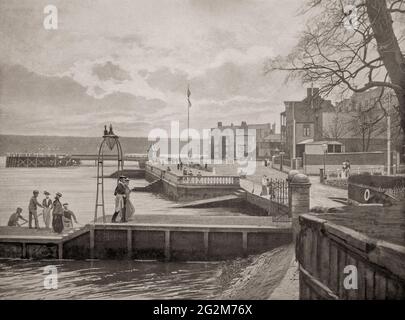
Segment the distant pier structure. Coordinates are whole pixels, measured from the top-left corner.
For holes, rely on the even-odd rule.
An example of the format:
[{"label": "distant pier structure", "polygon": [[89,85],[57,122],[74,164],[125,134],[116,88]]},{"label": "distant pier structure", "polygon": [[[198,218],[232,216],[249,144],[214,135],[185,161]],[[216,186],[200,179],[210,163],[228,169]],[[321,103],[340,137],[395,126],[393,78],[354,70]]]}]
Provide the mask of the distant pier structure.
[{"label": "distant pier structure", "polygon": [[31,153],[10,153],[6,155],[6,167],[10,168],[15,167],[61,167],[76,166],[80,165],[80,159],[75,158],[70,155],[64,154],[53,154]]}]

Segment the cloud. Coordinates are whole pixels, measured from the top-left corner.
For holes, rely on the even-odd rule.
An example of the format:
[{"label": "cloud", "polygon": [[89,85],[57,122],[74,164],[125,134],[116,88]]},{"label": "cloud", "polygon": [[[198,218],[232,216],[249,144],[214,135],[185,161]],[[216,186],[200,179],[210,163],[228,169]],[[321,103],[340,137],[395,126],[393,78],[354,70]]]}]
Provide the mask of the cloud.
[{"label": "cloud", "polygon": [[292,14],[301,5],[294,0],[254,0],[250,1],[238,0],[139,0],[135,1],[119,0],[113,2],[109,0],[54,0],[53,4],[59,9],[60,26],[54,33],[42,28],[44,0],[0,1],[0,36],[2,40],[1,61],[9,66],[2,69],[0,105],[1,132],[25,132],[55,134],[93,134],[93,128],[108,120],[117,121],[128,134],[146,135],[151,127],[164,127],[173,120],[186,121],[186,107],[185,90],[190,83],[192,94],[192,122],[200,127],[210,127],[226,114],[233,122],[248,121],[279,121],[277,114],[283,106],[282,100],[289,100],[303,92],[294,84],[287,88],[279,76],[263,76],[263,62],[269,57],[285,53],[296,43],[295,34],[301,29],[300,18]]},{"label": "cloud", "polygon": [[95,64],[92,69],[93,74],[97,76],[100,80],[104,81],[109,80],[123,81],[127,80],[131,80],[131,78],[128,72],[122,69],[120,66],[113,63],[110,61],[108,61],[103,64]]},{"label": "cloud", "polygon": [[[61,77],[49,77],[30,72],[22,66],[14,66],[0,65],[0,70],[2,82],[0,88],[0,117],[2,133],[11,132],[22,134],[36,133],[61,135],[62,134],[81,134],[94,135],[99,133],[93,130],[110,122],[122,124],[127,134],[136,135],[144,135],[145,124],[148,122],[151,130],[154,116],[168,106],[164,101],[157,99],[148,99],[144,97],[121,92],[116,92],[106,95],[101,98],[95,98],[87,93],[88,89],[67,76]],[[69,132],[69,128],[78,128],[77,132]],[[136,126],[136,124],[143,123],[142,127]]]}]

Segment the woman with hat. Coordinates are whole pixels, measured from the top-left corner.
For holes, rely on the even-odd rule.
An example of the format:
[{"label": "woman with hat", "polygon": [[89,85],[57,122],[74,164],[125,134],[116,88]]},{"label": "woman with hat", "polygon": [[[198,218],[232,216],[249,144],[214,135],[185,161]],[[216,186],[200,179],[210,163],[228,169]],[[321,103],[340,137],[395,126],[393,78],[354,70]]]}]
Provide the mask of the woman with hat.
[{"label": "woman with hat", "polygon": [[62,197],[62,193],[57,192],[53,204],[53,208],[52,215],[53,217],[52,224],[54,232],[58,233],[62,232],[64,227],[63,224],[63,219],[64,211],[62,205],[60,201],[60,197]]},{"label": "woman with hat", "polygon": [[130,179],[129,178],[125,178],[124,181],[126,198],[125,205],[125,220],[121,222],[126,222],[131,218],[135,211],[135,209],[130,199],[130,194],[132,190],[130,189],[129,184]]},{"label": "woman with hat", "polygon": [[45,226],[48,230],[50,228],[51,216],[52,204],[52,200],[49,198],[50,194],[48,191],[44,191],[45,198],[44,198],[42,202],[43,210],[43,218],[45,225]]}]

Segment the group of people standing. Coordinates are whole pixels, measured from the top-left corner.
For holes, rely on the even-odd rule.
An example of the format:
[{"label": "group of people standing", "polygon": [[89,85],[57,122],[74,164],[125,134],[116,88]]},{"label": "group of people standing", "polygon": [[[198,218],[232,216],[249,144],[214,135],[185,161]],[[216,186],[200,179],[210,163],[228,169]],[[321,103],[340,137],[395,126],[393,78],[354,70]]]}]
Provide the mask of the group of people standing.
[{"label": "group of people standing", "polygon": [[115,223],[119,215],[120,217],[120,222],[127,222],[131,218],[135,211],[135,209],[130,199],[130,194],[132,190],[130,189],[129,184],[130,179],[125,176],[120,176],[116,187],[114,192],[115,200],[115,209],[112,218],[111,222]]},{"label": "group of people standing", "polygon": [[[66,228],[73,228],[73,222],[78,223],[75,214],[69,209],[69,205],[67,202],[62,204],[60,200],[62,196],[61,192],[57,192],[53,201],[50,198],[50,194],[48,191],[44,191],[45,198],[43,199],[41,204],[38,200],[39,192],[38,190],[34,190],[33,195],[30,199],[28,207],[28,220],[22,216],[22,208],[18,207],[15,213],[12,214],[9,219],[8,226],[21,226],[28,222],[29,228],[40,229],[39,224],[39,216],[42,215],[46,230],[49,229],[52,223],[53,232],[60,233]],[[38,207],[43,209],[42,213],[38,214]],[[23,220],[25,223],[20,224],[18,220]]]}]

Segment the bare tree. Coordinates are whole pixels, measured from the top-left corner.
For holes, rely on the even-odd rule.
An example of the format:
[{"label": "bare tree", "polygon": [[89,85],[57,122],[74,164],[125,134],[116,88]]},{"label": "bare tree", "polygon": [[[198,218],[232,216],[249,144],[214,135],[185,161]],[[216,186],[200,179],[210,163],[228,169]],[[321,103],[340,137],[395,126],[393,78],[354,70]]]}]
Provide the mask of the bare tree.
[{"label": "bare tree", "polygon": [[354,136],[361,136],[361,143],[362,151],[365,152],[369,151],[370,143],[371,139],[377,134],[380,134],[385,131],[382,120],[385,119],[385,114],[382,113],[380,109],[378,109],[376,103],[370,107],[363,109],[357,109],[352,116],[348,127]]},{"label": "bare tree", "polygon": [[347,132],[347,121],[340,111],[336,110],[331,120],[328,124],[324,126],[323,131],[323,135],[325,138],[329,138],[335,140],[337,140],[344,137],[344,136]]},{"label": "bare tree", "polygon": [[[381,87],[390,88],[394,91],[398,101],[398,111],[400,115],[400,125],[405,133],[405,69],[404,44],[405,34],[403,30],[405,19],[405,0],[366,0],[350,1],[356,5],[345,6],[342,1],[330,0],[308,0],[303,13],[309,16],[307,26],[296,48],[286,57],[280,57],[270,60],[266,68],[266,72],[277,70],[289,71],[289,78],[300,78],[305,83],[316,83],[320,88],[320,93],[326,95],[336,90],[345,93],[350,91],[359,93],[375,87]],[[394,30],[400,34],[400,39],[396,36]]]}]

